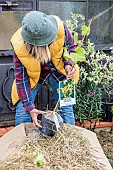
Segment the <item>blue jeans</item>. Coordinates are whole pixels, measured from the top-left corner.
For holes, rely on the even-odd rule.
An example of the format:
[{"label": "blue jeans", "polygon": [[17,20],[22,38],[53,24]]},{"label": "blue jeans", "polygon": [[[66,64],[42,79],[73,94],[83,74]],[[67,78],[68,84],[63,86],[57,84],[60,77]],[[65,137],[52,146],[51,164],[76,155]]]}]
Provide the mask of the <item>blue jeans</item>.
[{"label": "blue jeans", "polygon": [[[24,108],[21,101],[20,100],[17,104],[16,109],[16,113],[15,117],[16,125],[20,125],[19,124],[27,122],[31,122],[32,120],[30,114],[30,113],[24,111]],[[66,106],[60,107],[60,109],[59,113],[63,119],[64,123],[68,123],[72,125],[76,124],[75,123],[75,120],[73,110],[73,105],[70,105]],[[59,96],[57,90],[59,85],[58,84],[55,79],[51,76],[49,77],[49,81],[53,90],[53,91],[55,98],[55,102],[57,102],[59,98]],[[33,100],[35,100],[35,97],[40,86],[40,84],[38,83],[35,89],[32,90]]]}]

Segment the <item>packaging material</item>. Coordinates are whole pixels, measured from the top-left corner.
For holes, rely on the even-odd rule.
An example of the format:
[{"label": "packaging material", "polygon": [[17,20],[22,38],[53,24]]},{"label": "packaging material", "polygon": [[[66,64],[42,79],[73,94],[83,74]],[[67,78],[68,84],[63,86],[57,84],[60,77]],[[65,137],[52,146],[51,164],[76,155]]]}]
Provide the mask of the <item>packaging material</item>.
[{"label": "packaging material", "polygon": [[[17,126],[7,133],[2,137],[0,139],[0,161],[1,161],[5,160],[8,156],[9,155],[13,152],[14,153],[16,153],[17,149],[14,144],[16,142],[20,140],[21,142],[22,137],[26,136],[26,131],[29,131],[33,129],[32,124],[30,123],[24,123],[22,124]],[[105,169],[108,170],[112,170],[112,168],[107,158],[104,153],[100,144],[97,138],[95,133],[88,130],[87,129],[76,126],[76,128],[78,128],[81,132],[85,138],[89,140],[91,145],[92,151],[92,155],[94,155],[97,160],[101,163],[105,165]]]}]

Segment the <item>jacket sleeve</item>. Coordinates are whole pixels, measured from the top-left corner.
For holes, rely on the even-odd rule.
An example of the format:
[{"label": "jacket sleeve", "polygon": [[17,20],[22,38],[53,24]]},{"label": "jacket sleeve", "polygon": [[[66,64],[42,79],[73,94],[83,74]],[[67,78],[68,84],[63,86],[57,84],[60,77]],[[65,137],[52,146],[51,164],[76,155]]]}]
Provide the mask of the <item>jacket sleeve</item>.
[{"label": "jacket sleeve", "polygon": [[[74,39],[72,34],[68,26],[64,23],[65,37],[65,41],[64,46],[66,46],[69,54],[72,52],[75,52],[76,45],[74,43]],[[73,65],[73,61],[71,60],[66,61],[64,58],[64,67],[67,65],[71,65],[72,66]]]},{"label": "jacket sleeve", "polygon": [[27,74],[26,68],[25,68],[16,55],[15,53],[13,58],[14,64],[14,74],[16,82],[16,84],[18,95],[23,104],[23,105],[25,112],[29,112],[31,110],[35,108],[35,106],[33,100],[33,96],[32,96],[30,84],[28,75]]}]

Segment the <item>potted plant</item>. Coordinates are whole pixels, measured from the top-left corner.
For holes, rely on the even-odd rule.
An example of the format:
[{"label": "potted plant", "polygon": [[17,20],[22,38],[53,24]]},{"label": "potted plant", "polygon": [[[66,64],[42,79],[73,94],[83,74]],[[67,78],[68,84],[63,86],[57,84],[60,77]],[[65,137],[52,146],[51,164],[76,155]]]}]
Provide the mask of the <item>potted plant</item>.
[{"label": "potted plant", "polygon": [[[72,21],[70,20],[69,19],[67,23],[71,30],[73,31],[75,43],[77,44],[77,46],[75,50],[77,54],[73,57],[78,57],[78,51],[80,56],[85,56],[86,60],[82,62],[78,62],[80,69],[80,77],[79,82],[76,88],[76,105],[74,105],[75,117],[75,119],[79,121],[81,125],[82,123],[83,125],[84,120],[86,120],[90,122],[90,127],[93,123],[93,127],[96,127],[95,126],[99,120],[104,120],[105,116],[104,111],[102,106],[103,104],[103,100],[108,98],[109,96],[109,99],[112,99],[112,83],[113,81],[111,81],[113,78],[113,67],[111,63],[112,61],[112,56],[106,54],[102,51],[95,51],[95,49],[94,44],[90,43],[90,39],[89,38],[87,42],[85,41],[86,37],[90,34],[90,26],[91,22],[90,21],[89,26],[82,25],[81,28],[81,33],[80,37],[77,31],[78,23],[77,21],[78,17],[83,20],[84,18],[80,15],[72,14]],[[106,91],[106,96],[105,94]],[[93,121],[96,120],[95,122]]]},{"label": "potted plant", "polygon": [[[107,98],[104,93],[105,87],[107,88],[107,85],[110,86],[111,81],[110,80],[112,77],[107,80],[109,80],[108,84],[106,84],[106,79],[102,77],[107,74],[111,75],[112,70],[109,66],[111,62],[112,58],[111,56],[107,55],[103,52],[96,52],[94,49],[93,51],[90,55],[90,57],[86,57],[86,61],[79,63],[80,70],[81,72],[79,82],[76,88],[76,105],[74,105],[75,115],[75,119],[80,121],[79,122],[83,125],[82,126],[89,128],[94,129],[98,127],[111,126],[113,126],[113,124],[108,121],[112,121],[112,111],[111,107],[113,106],[111,103],[107,106],[111,106],[109,108],[109,114],[108,112],[106,113],[103,106],[103,99],[106,99],[107,102]],[[106,91],[110,93],[111,95],[110,91]],[[87,120],[87,122],[85,121],[83,120]]]},{"label": "potted plant", "polygon": [[[111,106],[113,106],[113,71],[112,56],[110,55],[105,54],[103,51],[97,51],[99,52],[94,51],[93,52],[90,56],[88,62],[89,66],[89,70],[90,74],[89,77],[90,83],[92,80],[92,82],[94,81],[97,86],[101,91],[102,97],[101,95],[102,104],[102,108],[104,112],[102,118],[103,120],[108,121],[112,121],[112,116],[110,110],[111,110]],[[92,72],[93,70],[93,74]]]},{"label": "potted plant", "polygon": [[101,80],[101,85],[100,83],[103,93],[103,108],[105,112],[105,114],[108,120],[111,121],[112,121],[112,117],[111,108],[113,105],[113,61],[112,56],[106,56],[106,60],[103,62],[105,62],[104,65],[105,65],[103,69],[104,76]]}]

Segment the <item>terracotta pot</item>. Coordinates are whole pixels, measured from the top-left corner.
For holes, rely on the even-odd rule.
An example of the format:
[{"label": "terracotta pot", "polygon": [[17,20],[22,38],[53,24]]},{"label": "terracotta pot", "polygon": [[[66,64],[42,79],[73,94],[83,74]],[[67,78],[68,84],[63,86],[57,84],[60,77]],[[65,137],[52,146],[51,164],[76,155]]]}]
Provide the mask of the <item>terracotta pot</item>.
[{"label": "terracotta pot", "polygon": [[85,120],[84,119],[83,124],[81,124],[78,122],[75,123],[76,126],[79,126],[85,128],[91,129],[100,128],[109,127],[113,127],[113,120],[112,122],[102,121],[90,120],[92,121]]},{"label": "terracotta pot", "polygon": [[9,131],[13,129],[15,127],[13,126],[9,126],[11,127],[1,128],[0,129],[0,137],[1,137]]}]

